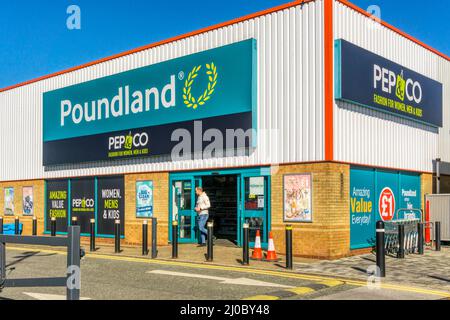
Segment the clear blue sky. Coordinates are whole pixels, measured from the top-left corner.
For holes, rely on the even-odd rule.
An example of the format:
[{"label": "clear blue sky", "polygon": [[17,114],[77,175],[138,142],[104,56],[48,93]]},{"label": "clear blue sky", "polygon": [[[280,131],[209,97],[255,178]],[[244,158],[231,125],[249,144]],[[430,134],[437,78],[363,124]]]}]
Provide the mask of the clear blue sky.
[{"label": "clear blue sky", "polygon": [[[190,1],[174,0],[167,1],[141,0],[1,0],[0,8],[0,88],[21,82],[154,42],[284,3],[290,0],[234,0],[218,1],[194,0]],[[382,19],[450,56],[450,0],[421,1],[417,0],[352,0],[356,4],[365,9],[370,5],[375,4],[381,7]],[[75,4],[81,8],[81,30],[68,30],[66,26],[67,6]]]}]

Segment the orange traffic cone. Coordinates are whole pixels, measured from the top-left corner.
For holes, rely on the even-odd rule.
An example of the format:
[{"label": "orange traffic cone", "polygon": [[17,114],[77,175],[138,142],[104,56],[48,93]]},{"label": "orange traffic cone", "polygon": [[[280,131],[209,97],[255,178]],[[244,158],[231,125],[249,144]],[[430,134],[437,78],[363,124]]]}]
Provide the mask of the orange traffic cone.
[{"label": "orange traffic cone", "polygon": [[263,256],[263,254],[261,245],[261,241],[260,230],[257,230],[256,236],[255,243],[254,251],[253,251],[251,259],[254,260],[262,260]]},{"label": "orange traffic cone", "polygon": [[265,261],[274,262],[279,261],[276,254],[275,247],[273,239],[273,235],[272,230],[269,234],[268,250],[267,253]]}]

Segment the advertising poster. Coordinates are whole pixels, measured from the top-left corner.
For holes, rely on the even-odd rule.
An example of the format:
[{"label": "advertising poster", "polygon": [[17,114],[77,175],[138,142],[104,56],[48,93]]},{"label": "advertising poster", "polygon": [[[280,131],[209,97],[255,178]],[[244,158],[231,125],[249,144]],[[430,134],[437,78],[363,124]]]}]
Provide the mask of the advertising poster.
[{"label": "advertising poster", "polygon": [[114,232],[115,220],[121,220],[121,235],[124,236],[125,214],[125,207],[124,203],[125,199],[124,176],[118,177],[106,177],[98,178],[97,184],[97,199],[98,203],[97,222],[97,233],[100,235],[106,235],[113,236]]},{"label": "advertising poster", "polygon": [[56,218],[56,232],[67,232],[68,222],[69,195],[68,188],[68,180],[53,180],[47,182],[46,193],[46,231],[49,232],[51,231],[51,218],[54,217]]},{"label": "advertising poster", "polygon": [[376,192],[377,196],[376,200],[378,205],[378,209],[375,216],[377,221],[381,220],[387,222],[398,219],[396,214],[399,207],[400,196],[399,193],[400,181],[398,172],[394,172],[385,170],[376,170]]},{"label": "advertising poster", "polygon": [[398,219],[421,219],[421,214],[417,209],[421,209],[421,200],[420,177],[416,174],[403,174],[401,182],[400,195],[399,209],[403,209],[398,214]]},{"label": "advertising poster", "polygon": [[82,234],[90,234],[90,220],[95,218],[95,211],[96,207],[95,198],[95,180],[91,178],[89,179],[75,179],[71,181],[71,217],[78,217],[78,224],[80,227]]},{"label": "advertising poster", "polygon": [[350,181],[350,226],[351,248],[354,249],[365,248],[371,246],[375,240],[375,228],[376,222],[375,211],[377,207],[375,203],[375,197],[378,201],[378,198],[375,194],[375,190],[374,169],[356,168],[351,170]]},{"label": "advertising poster", "polygon": [[417,209],[420,209],[421,205],[420,175],[411,173],[383,170],[378,170],[355,167],[351,169],[350,182],[351,187],[350,196],[350,229],[351,249],[358,249],[371,247],[375,244],[376,228],[377,221],[383,221],[386,223],[397,220],[406,219],[420,219],[420,214]]},{"label": "advertising poster", "polygon": [[151,218],[153,215],[153,181],[137,181],[136,184],[136,214],[137,218]]},{"label": "advertising poster", "polygon": [[33,187],[23,187],[22,192],[22,201],[23,211],[23,215],[28,216],[32,216],[34,212],[34,204],[33,191]]},{"label": "advertising poster", "polygon": [[300,174],[296,175],[285,175],[283,179],[284,205],[284,222],[312,222],[312,176],[309,174]]},{"label": "advertising poster", "polygon": [[14,188],[5,188],[4,191],[4,214],[7,215],[14,215]]}]

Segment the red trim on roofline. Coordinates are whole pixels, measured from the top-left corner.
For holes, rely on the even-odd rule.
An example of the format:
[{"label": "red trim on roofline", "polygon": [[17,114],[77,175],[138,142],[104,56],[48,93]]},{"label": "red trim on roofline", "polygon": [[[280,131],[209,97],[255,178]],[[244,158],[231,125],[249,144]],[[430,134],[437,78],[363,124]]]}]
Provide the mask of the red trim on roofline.
[{"label": "red trim on roofline", "polygon": [[174,42],[204,33],[238,23],[272,13],[293,7],[302,4],[315,1],[317,0],[297,0],[282,5],[271,8],[241,17],[198,30],[164,40],[130,50],[111,56],[97,60],[71,68],[34,79],[1,89],[0,92],[11,90],[15,88],[23,86],[43,80],[78,70],[98,64],[118,58],[139,52],[170,43]]},{"label": "red trim on roofline", "polygon": [[[271,8],[228,21],[178,36],[157,42],[131,50],[127,51],[111,56],[74,67],[61,71],[40,77],[14,85],[13,85],[0,89],[0,93],[33,83],[68,73],[88,67],[118,58],[138,52],[180,40],[234,24],[286,9],[302,4],[315,1],[317,0],[297,0],[282,5]],[[416,43],[450,62],[450,57],[442,53],[391,25],[382,21],[381,24],[402,36]],[[370,14],[346,0],[335,0],[343,4],[370,18]]]},{"label": "red trim on roofline", "polygon": [[[421,41],[415,38],[386,22],[382,21],[380,21],[381,25],[382,25],[387,28],[406,38],[411,41],[412,41],[426,49],[439,56],[447,60],[448,61],[450,61],[450,57],[443,53],[435,49]],[[371,14],[347,0],[335,0],[362,14],[366,16],[367,17],[371,17]]]}]

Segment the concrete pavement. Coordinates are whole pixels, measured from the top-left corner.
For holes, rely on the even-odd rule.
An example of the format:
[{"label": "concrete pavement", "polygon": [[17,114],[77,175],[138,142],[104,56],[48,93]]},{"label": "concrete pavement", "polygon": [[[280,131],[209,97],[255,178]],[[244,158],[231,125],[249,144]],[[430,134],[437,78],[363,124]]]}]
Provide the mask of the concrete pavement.
[{"label": "concrete pavement", "polygon": [[[382,282],[387,282],[439,290],[450,291],[450,247],[443,246],[440,252],[435,251],[429,247],[425,250],[425,254],[422,256],[416,254],[408,255],[403,259],[399,259],[389,256],[386,257],[386,277]],[[333,261],[296,262],[295,267],[297,272],[311,274],[319,274],[327,276],[341,277],[361,280],[365,281],[368,277],[368,270],[376,264],[376,258],[374,254],[363,255],[345,258]]]},{"label": "concrete pavement", "polygon": [[[86,298],[104,300],[134,299],[132,300],[184,299],[203,300],[207,299],[220,300],[260,299],[364,299],[441,299],[450,297],[449,293],[439,287],[433,288],[405,285],[400,282],[387,283],[383,281],[379,288],[367,284],[367,277],[346,278],[340,274],[330,275],[320,274],[314,269],[313,265],[327,262],[309,262],[316,274],[307,274],[304,266],[298,267],[298,259],[296,272],[288,272],[275,264],[262,264],[263,268],[251,261],[251,267],[241,267],[235,260],[233,264],[223,265],[202,262],[173,260],[166,258],[160,250],[161,259],[152,260],[147,257],[132,256],[131,251],[117,255],[111,254],[111,248],[103,248],[94,254],[88,254],[82,261],[82,286],[81,295]],[[66,258],[63,251],[45,248],[23,248],[10,246],[7,250],[7,265],[16,269],[9,272],[8,278],[46,277],[63,276],[65,272]],[[41,294],[65,295],[65,288],[5,288],[0,297],[14,299],[36,299],[49,297]]]}]

